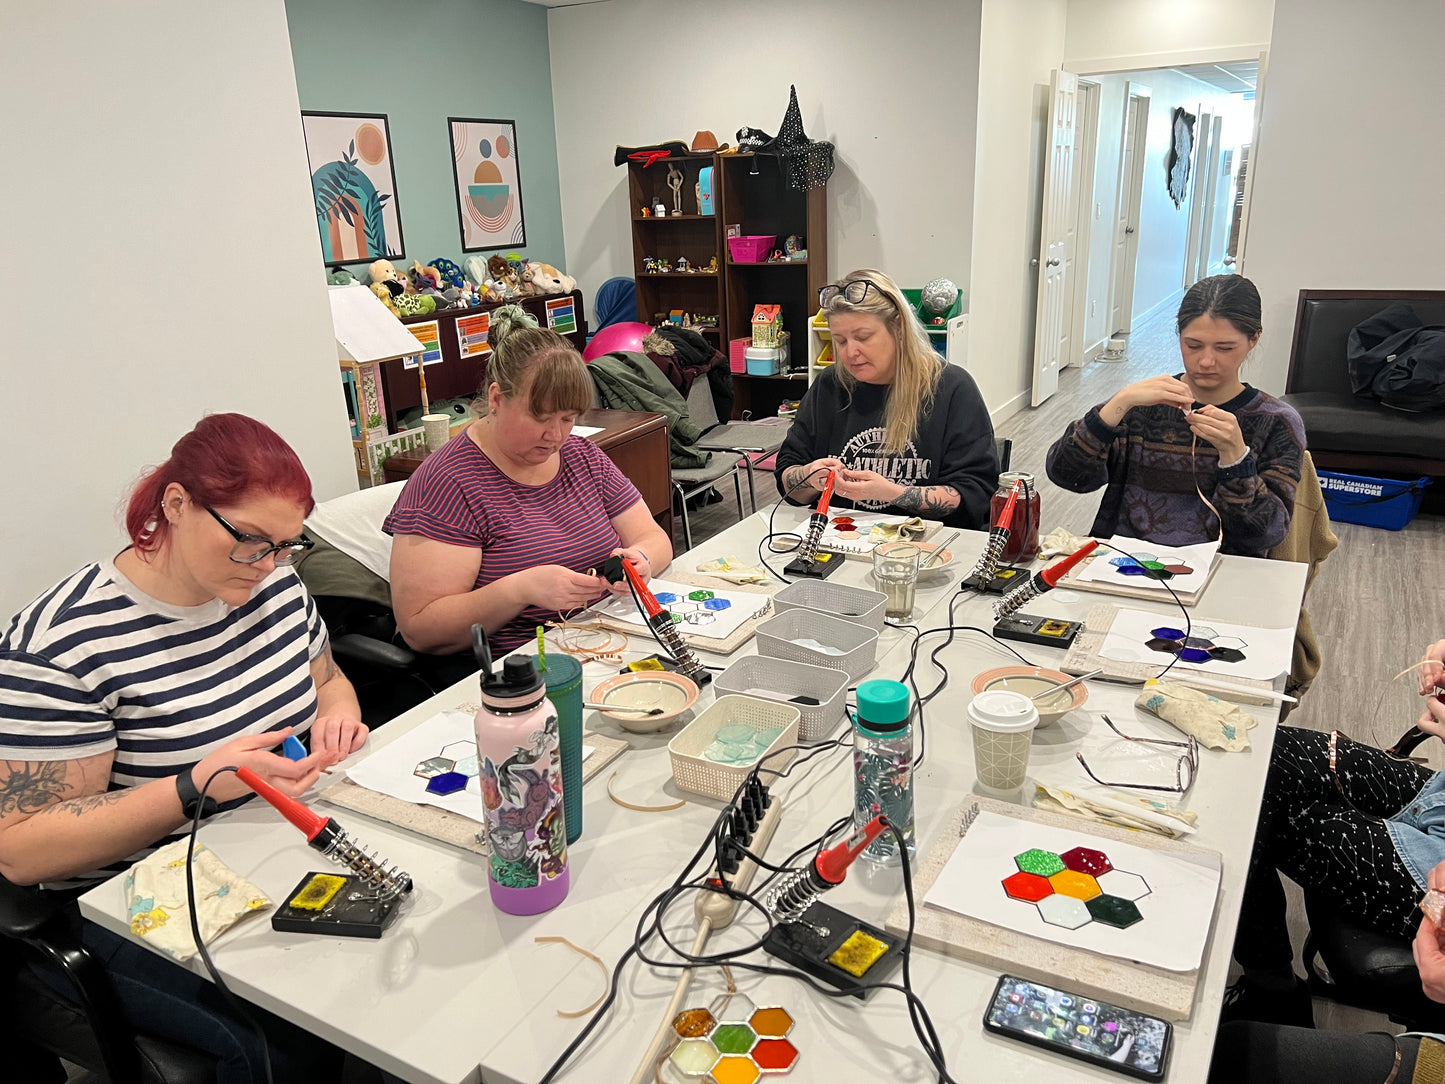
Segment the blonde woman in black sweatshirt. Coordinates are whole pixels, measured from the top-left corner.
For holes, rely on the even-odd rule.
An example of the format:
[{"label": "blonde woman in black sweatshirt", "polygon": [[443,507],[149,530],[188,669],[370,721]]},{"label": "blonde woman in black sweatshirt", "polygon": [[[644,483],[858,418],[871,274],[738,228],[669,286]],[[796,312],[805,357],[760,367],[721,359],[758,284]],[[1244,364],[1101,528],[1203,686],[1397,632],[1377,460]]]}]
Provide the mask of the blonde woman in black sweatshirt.
[{"label": "blonde woman in black sweatshirt", "polygon": [[819,301],[828,321],[836,362],[815,380],[802,401],[794,423],[778,455],[776,478],[780,493],[796,504],[810,504],[819,497],[826,469],[836,470],[833,506],[920,516],[963,528],[985,527],[998,476],[993,427],[976,385],[966,371],[939,358],[897,284],[880,271],[863,268],[820,290]]}]

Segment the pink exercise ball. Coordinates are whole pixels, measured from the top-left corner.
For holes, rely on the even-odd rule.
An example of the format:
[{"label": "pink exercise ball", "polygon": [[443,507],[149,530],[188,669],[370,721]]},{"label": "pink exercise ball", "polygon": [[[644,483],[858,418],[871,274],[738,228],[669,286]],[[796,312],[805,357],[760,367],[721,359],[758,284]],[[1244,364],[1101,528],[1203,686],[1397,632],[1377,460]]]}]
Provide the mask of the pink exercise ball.
[{"label": "pink exercise ball", "polygon": [[638,322],[625,322],[607,326],[596,333],[587,344],[582,355],[585,362],[589,362],[602,355],[617,351],[643,352],[642,342],[645,336],[653,330],[651,326]]}]

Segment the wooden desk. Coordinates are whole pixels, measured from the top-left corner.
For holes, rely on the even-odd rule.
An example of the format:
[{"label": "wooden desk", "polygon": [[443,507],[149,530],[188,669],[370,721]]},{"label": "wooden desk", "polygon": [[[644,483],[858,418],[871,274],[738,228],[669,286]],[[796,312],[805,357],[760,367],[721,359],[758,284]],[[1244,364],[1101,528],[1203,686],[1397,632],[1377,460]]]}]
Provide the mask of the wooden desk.
[{"label": "wooden desk", "polygon": [[[669,441],[665,417],[657,413],[593,408],[580,414],[576,424],[593,427],[601,427],[603,431],[590,437],[612,460],[623,474],[636,485],[654,518],[671,539],[673,528]],[[390,457],[384,464],[385,482],[404,481],[419,467],[429,453],[422,447]]]}]

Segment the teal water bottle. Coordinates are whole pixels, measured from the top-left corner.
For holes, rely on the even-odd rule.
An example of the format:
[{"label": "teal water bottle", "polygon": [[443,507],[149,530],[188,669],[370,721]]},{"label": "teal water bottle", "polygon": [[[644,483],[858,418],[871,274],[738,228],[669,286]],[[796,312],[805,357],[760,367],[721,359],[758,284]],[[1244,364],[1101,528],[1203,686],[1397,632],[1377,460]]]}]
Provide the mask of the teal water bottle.
[{"label": "teal water bottle", "polygon": [[[855,830],[866,826],[875,816],[884,815],[901,832],[911,860],[915,852],[912,771],[913,755],[910,696],[907,687],[898,681],[870,680],[857,686],[858,711],[854,728]],[[861,857],[883,866],[899,863],[898,839],[891,831],[882,833],[863,851]]]}]

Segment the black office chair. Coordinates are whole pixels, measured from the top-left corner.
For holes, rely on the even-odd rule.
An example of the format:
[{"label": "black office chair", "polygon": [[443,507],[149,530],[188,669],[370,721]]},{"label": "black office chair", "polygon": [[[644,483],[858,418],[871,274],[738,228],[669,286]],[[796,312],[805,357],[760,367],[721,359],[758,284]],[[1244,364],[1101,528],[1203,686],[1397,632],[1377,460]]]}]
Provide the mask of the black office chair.
[{"label": "black office chair", "polygon": [[[73,896],[14,885],[0,877],[0,1008],[10,1029],[1,1054],[5,1079],[37,1084],[63,1084],[68,1079],[60,1058],[120,1084],[209,1084],[215,1080],[218,1060],[211,1054],[132,1030],[126,1025],[109,976],[80,941]],[[59,992],[32,970],[32,962],[59,972],[70,984],[69,996]]]},{"label": "black office chair", "polygon": [[1410,1030],[1445,1031],[1445,1007],[1428,999],[1423,993],[1420,976],[1409,941],[1367,929],[1340,915],[1328,903],[1307,893],[1305,903],[1310,928],[1302,954],[1312,994],[1383,1015]]}]

